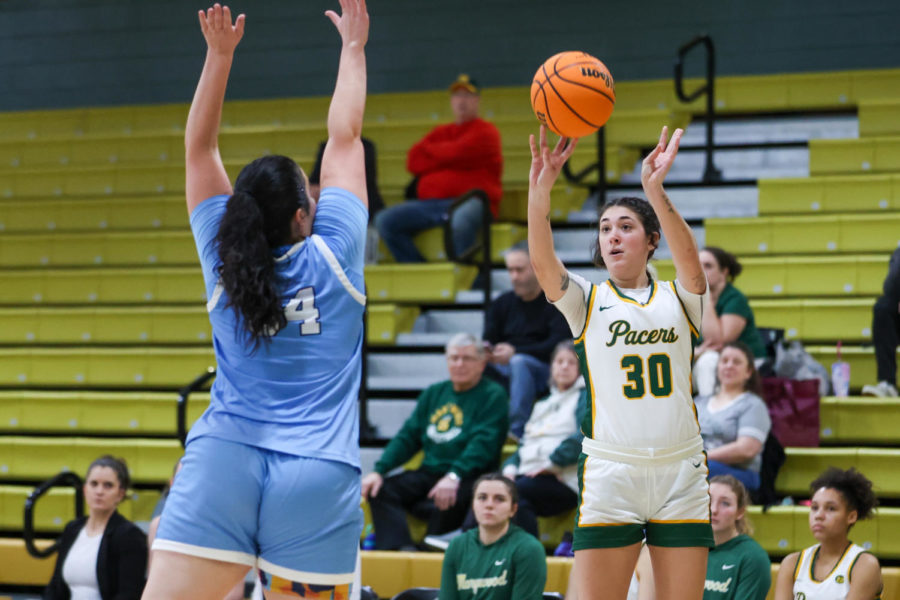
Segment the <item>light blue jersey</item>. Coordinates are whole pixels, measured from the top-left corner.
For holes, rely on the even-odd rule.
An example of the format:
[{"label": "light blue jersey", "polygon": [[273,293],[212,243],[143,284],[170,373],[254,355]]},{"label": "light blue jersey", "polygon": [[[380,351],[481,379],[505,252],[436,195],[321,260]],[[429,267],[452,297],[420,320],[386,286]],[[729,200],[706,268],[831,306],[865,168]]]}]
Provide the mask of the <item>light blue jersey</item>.
[{"label": "light blue jersey", "polygon": [[313,235],[298,244],[274,249],[287,325],[253,353],[240,321],[228,303],[216,273],[219,261],[215,240],[229,196],[213,196],[196,207],[190,218],[205,281],[218,373],[211,391],[211,405],[189,431],[188,443],[205,435],[293,455],[338,461],[359,469],[358,430],[358,393],[361,376],[361,349],[363,341],[364,281],[364,253],[367,210],[353,194],[332,186],[322,190],[313,225]]}]

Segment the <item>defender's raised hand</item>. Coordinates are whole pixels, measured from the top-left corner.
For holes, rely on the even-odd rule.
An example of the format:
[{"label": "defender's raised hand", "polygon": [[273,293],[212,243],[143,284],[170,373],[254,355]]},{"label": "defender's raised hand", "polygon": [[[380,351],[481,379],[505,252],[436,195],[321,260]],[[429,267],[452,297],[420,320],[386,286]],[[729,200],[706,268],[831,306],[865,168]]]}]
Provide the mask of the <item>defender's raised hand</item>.
[{"label": "defender's raised hand", "polygon": [[332,21],[339,33],[344,44],[350,46],[363,46],[367,43],[369,28],[369,18],[365,0],[340,0],[341,10],[341,16],[331,10],[326,11],[325,15]]},{"label": "defender's raised hand", "polygon": [[245,15],[241,13],[233,24],[230,8],[217,3],[205,11],[201,10],[198,14],[201,29],[210,51],[222,54],[232,54],[235,48],[240,41],[244,33]]}]

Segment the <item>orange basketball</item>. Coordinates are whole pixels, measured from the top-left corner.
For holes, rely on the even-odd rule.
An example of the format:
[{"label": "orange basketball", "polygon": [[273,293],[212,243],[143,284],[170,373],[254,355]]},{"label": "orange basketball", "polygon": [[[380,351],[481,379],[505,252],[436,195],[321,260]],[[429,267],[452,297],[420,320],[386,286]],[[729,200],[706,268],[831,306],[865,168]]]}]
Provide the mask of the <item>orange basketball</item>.
[{"label": "orange basketball", "polygon": [[598,59],[586,53],[577,51],[567,51],[555,55],[547,60],[536,72],[531,88],[531,104],[537,118],[552,131],[563,137],[582,137],[595,132],[607,122],[613,110],[615,102],[614,82],[606,66]]}]

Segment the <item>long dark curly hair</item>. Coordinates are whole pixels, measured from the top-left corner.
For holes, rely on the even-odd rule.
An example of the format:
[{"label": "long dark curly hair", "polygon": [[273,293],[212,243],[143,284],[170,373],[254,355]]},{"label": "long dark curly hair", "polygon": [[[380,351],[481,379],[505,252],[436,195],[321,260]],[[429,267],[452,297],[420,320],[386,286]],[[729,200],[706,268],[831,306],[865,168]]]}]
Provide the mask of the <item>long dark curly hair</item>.
[{"label": "long dark curly hair", "polygon": [[291,243],[291,222],[297,210],[302,209],[309,213],[310,205],[305,179],[298,165],[287,156],[269,155],[257,159],[245,166],[236,180],[233,194],[228,200],[216,239],[220,263],[218,273],[228,300],[227,306],[233,309],[244,333],[254,351],[286,325],[272,248]]}]

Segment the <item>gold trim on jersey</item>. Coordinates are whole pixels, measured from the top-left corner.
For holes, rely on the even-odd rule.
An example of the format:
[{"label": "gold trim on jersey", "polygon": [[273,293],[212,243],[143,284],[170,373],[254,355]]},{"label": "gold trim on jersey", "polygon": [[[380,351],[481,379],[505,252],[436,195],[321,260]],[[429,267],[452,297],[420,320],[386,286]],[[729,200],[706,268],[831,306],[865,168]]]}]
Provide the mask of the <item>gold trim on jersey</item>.
[{"label": "gold trim on jersey", "polygon": [[796,582],[799,571],[803,563],[805,552],[809,549],[802,549],[799,553],[793,572],[793,581]]},{"label": "gold trim on jersey", "polygon": [[673,520],[663,520],[651,519],[648,523],[669,524],[706,524],[710,523],[710,519],[695,519]]},{"label": "gold trim on jersey", "polygon": [[620,300],[642,307],[648,306],[653,300],[655,298],[658,287],[653,279],[650,277],[650,285],[651,289],[650,294],[646,303],[641,303],[629,297],[621,292],[612,281],[610,278],[607,282],[612,290]]},{"label": "gold trim on jersey", "polygon": [[[697,329],[692,322],[682,301],[676,287],[675,281],[669,281],[669,283],[672,288],[673,292],[678,300],[682,310],[685,316],[689,326],[691,332],[696,338],[700,338],[700,334]],[[702,303],[701,305],[701,315],[702,313]]]},{"label": "gold trim on jersey", "polygon": [[596,397],[586,349],[585,338],[591,317],[593,305],[597,294],[598,286],[592,284],[588,300],[584,327],[580,335],[574,340],[574,344],[581,347],[584,358],[583,362],[586,375],[586,382],[590,397],[591,423],[591,435],[593,435],[593,428],[596,417]]},{"label": "gold trim on jersey", "polygon": [[823,583],[827,581],[840,565],[846,556],[849,550],[853,547],[853,543],[849,542],[847,546],[829,573],[821,580],[816,579],[814,575],[814,568],[821,546],[817,545],[810,560],[809,567],[809,572],[810,580],[815,583]]},{"label": "gold trim on jersey", "polygon": [[598,286],[592,284],[587,304],[586,315],[585,322],[581,333],[574,341],[574,343],[584,342],[584,338],[588,328],[591,317],[593,304],[595,299]]}]

